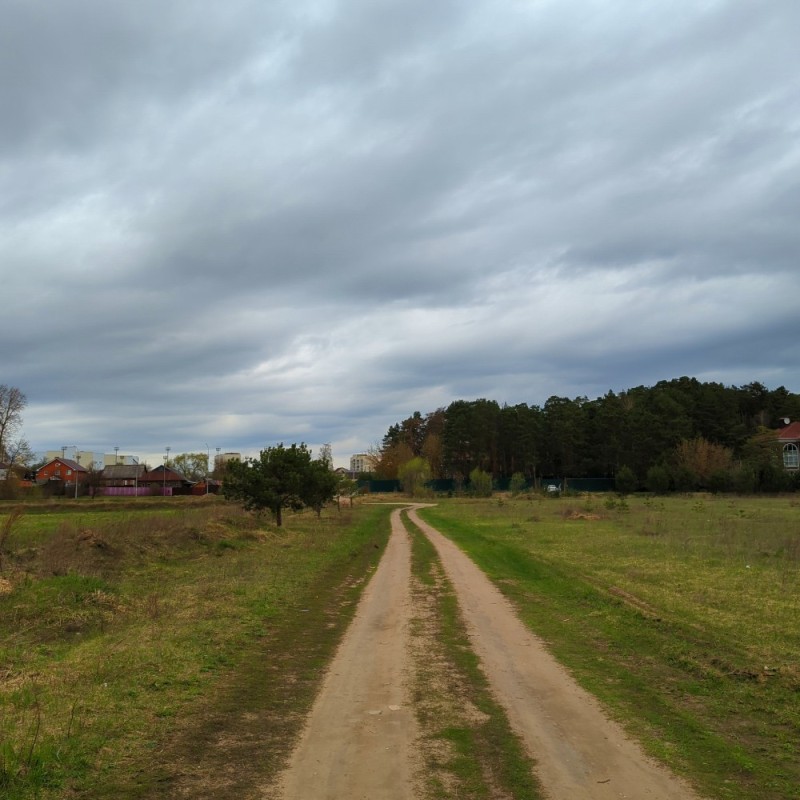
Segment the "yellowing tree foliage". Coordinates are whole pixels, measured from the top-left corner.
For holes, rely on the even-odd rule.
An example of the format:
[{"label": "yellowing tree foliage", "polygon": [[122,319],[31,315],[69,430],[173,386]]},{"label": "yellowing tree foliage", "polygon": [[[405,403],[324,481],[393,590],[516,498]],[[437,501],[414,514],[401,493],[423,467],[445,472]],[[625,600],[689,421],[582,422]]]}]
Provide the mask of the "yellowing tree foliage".
[{"label": "yellowing tree foliage", "polygon": [[400,467],[412,459],[414,454],[410,447],[404,442],[398,442],[382,449],[380,455],[376,468],[376,473],[380,478],[387,479],[397,479]]},{"label": "yellowing tree foliage", "polygon": [[701,437],[690,439],[683,439],[676,448],[674,458],[676,466],[685,470],[694,476],[696,483],[700,486],[708,487],[711,478],[714,474],[729,471],[733,464],[733,455],[731,449],[711,442]]},{"label": "yellowing tree foliage", "polygon": [[423,493],[425,489],[425,485],[431,478],[431,471],[429,463],[423,458],[419,457],[415,457],[401,466],[398,471],[398,477],[402,485],[405,492],[411,496],[417,496]]}]

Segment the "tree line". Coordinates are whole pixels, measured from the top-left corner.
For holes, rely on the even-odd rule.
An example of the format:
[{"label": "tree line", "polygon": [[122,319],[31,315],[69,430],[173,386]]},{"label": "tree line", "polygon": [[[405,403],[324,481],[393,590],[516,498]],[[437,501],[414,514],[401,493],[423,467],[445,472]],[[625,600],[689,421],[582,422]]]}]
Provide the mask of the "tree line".
[{"label": "tree line", "polygon": [[486,399],[453,401],[449,406],[424,414],[417,412],[390,427],[376,451],[376,478],[398,478],[411,459],[424,460],[432,478],[448,478],[466,482],[472,470],[480,470],[499,480],[522,476],[530,483],[545,477],[574,478],[618,478],[621,474],[641,487],[684,489],[700,488],[774,491],[790,487],[796,476],[786,475],[774,430],[783,419],[800,420],[800,396],[781,387],[771,390],[757,382],[738,387],[683,377],[616,393],[611,391],[595,399],[552,396],[542,406],[522,404],[509,405]]}]

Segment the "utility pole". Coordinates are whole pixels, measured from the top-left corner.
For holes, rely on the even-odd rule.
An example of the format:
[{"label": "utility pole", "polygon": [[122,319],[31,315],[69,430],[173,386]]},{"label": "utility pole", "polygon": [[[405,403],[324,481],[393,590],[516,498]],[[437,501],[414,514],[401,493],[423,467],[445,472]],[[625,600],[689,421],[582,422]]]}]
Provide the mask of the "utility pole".
[{"label": "utility pole", "polygon": [[162,496],[166,496],[166,474],[168,463],[169,452],[172,447],[168,446],[166,448],[166,453],[164,457],[163,487],[162,492]]}]

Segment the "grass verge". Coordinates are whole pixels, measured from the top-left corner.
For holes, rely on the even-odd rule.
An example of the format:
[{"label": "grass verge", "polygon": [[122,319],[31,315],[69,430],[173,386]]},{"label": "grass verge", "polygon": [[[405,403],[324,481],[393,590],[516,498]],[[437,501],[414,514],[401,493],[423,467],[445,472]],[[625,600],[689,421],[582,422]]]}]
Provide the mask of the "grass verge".
[{"label": "grass verge", "polygon": [[650,753],[687,777],[708,797],[783,800],[800,796],[800,717],[797,700],[800,695],[797,537],[800,510],[787,499],[757,500],[694,497],[663,500],[575,498],[443,502],[419,513],[459,544],[517,606],[524,621],[548,643],[555,656],[639,739]]},{"label": "grass verge", "polygon": [[412,536],[412,585],[415,613],[412,630],[412,644],[416,670],[414,700],[421,731],[426,797],[444,800],[448,798],[538,800],[543,796],[533,776],[533,765],[518,737],[513,732],[502,709],[492,696],[478,660],[470,646],[454,590],[444,574],[434,548],[425,536],[404,515],[404,523]]}]

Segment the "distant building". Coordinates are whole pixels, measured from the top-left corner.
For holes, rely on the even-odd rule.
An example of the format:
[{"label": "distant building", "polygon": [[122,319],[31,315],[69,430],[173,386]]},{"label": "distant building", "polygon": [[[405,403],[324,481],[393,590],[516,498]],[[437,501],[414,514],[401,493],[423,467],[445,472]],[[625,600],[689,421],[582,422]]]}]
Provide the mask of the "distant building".
[{"label": "distant building", "polygon": [[90,451],[80,450],[73,446],[47,451],[45,461],[52,461],[58,458],[67,458],[81,464],[88,469],[93,469],[98,472],[109,466],[123,465],[132,466],[139,463],[139,457],[120,453],[97,453]]},{"label": "distant building", "polygon": [[36,483],[43,484],[60,481],[67,485],[75,485],[76,481],[81,484],[87,479],[88,473],[87,468],[73,460],[60,457],[53,459],[41,467],[36,471]]},{"label": "distant building", "polygon": [[778,440],[782,446],[782,455],[784,468],[789,471],[797,471],[800,467],[800,422],[791,422],[788,420],[784,420],[785,426],[777,432]]},{"label": "distant building", "polygon": [[178,470],[169,466],[159,465],[152,470],[144,472],[138,477],[139,486],[146,486],[150,488],[151,494],[156,495],[162,494],[166,496],[178,494],[191,494],[192,483]]},{"label": "distant building", "polygon": [[54,450],[47,451],[45,455],[45,460],[49,462],[61,458],[66,458],[76,462],[88,469],[94,469],[101,470],[103,467],[102,457],[91,451],[83,451],[73,446]]},{"label": "distant building", "polygon": [[209,478],[207,481],[203,480],[196,483],[191,487],[191,491],[192,495],[198,495],[217,494],[221,491],[222,485],[221,481]]},{"label": "distant building", "polygon": [[103,454],[103,468],[107,467],[120,465],[125,466],[134,466],[139,464],[139,456],[127,455],[119,453]]},{"label": "distant building", "polygon": [[74,447],[67,447],[56,450],[50,450],[45,452],[45,460],[48,462],[52,461],[58,458],[68,458],[72,460],[76,460],[75,457],[77,453],[77,449]]},{"label": "distant building", "polygon": [[139,480],[146,471],[145,465],[133,464],[123,464],[121,463],[116,465],[112,464],[105,467],[102,472],[101,477],[101,484],[105,487],[121,488],[122,487],[134,487],[138,486]]},{"label": "distant building", "polygon": [[218,469],[225,466],[228,462],[236,460],[241,461],[242,457],[241,453],[235,452],[224,452],[216,455],[214,461],[214,468]]},{"label": "distant building", "polygon": [[376,457],[370,454],[364,453],[351,455],[350,462],[350,472],[355,474],[366,473],[371,473],[375,470],[377,463]]}]

